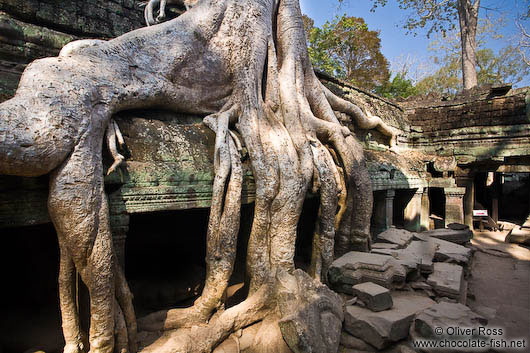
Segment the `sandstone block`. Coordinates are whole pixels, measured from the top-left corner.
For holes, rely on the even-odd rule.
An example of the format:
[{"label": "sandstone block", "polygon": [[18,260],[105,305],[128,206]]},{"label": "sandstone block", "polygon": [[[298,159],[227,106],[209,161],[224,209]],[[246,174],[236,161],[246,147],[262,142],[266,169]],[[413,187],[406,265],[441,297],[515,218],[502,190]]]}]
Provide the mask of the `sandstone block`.
[{"label": "sandstone block", "polygon": [[391,295],[389,290],[386,288],[371,282],[366,282],[361,284],[355,285],[353,287],[353,295],[356,295],[365,305],[369,309],[375,312],[386,310],[391,308],[393,304]]},{"label": "sandstone block", "polygon": [[460,299],[464,287],[463,272],[463,268],[458,265],[447,263],[435,263],[433,273],[428,277],[427,281],[440,296],[446,296],[455,299]]},{"label": "sandstone block", "polygon": [[[441,302],[424,310],[418,314],[414,320],[410,330],[410,334],[413,340],[426,339],[443,339],[454,340],[460,337],[467,340],[471,337],[481,337],[478,326],[486,326],[487,320],[464,305],[456,303]],[[461,334],[458,334],[457,328],[461,329]],[[475,331],[463,331],[473,329]],[[425,351],[430,352],[430,350]]]},{"label": "sandstone block", "polygon": [[369,282],[375,283],[390,289],[402,285],[405,281],[407,272],[404,266],[398,263],[398,261],[391,256],[352,251],[337,259],[333,262],[329,269],[328,278],[332,286],[336,291],[348,294],[353,294],[352,286],[360,283]]},{"label": "sandstone block", "polygon": [[412,241],[408,247],[397,252],[397,259],[404,260],[409,259],[417,263],[418,267],[421,272],[427,273],[431,273],[433,270],[433,260],[435,256],[438,246],[435,242],[429,241]]},{"label": "sandstone block", "polygon": [[434,301],[426,297],[403,292],[404,293],[395,293],[393,298],[394,304],[391,310],[379,312],[373,312],[367,309],[355,306],[347,306],[345,312],[345,316],[344,329],[352,335],[363,340],[378,349],[386,347],[393,342],[396,342],[407,337],[415,314],[428,308],[435,304]]},{"label": "sandstone block", "polygon": [[[423,234],[439,239],[447,241],[458,244],[465,244],[469,242],[473,236],[472,231],[468,227],[464,225],[465,229],[452,229],[448,228],[444,229],[438,229],[430,231],[423,232]],[[449,225],[458,228],[454,223]]]},{"label": "sandstone block", "polygon": [[468,264],[471,259],[472,253],[471,249],[465,247],[454,243],[430,236],[426,232],[421,233],[415,233],[414,237],[419,240],[426,241],[430,240],[437,245],[437,249],[434,257],[434,261],[445,262],[454,262],[459,264],[464,265]]},{"label": "sandstone block", "polygon": [[414,234],[415,233],[402,229],[391,228],[383,232],[378,235],[377,238],[380,242],[385,242],[398,245],[400,248],[407,246],[413,238]]},{"label": "sandstone block", "polygon": [[398,249],[398,245],[397,244],[387,243],[377,243],[377,242],[372,244],[372,251],[376,250],[377,249]]}]

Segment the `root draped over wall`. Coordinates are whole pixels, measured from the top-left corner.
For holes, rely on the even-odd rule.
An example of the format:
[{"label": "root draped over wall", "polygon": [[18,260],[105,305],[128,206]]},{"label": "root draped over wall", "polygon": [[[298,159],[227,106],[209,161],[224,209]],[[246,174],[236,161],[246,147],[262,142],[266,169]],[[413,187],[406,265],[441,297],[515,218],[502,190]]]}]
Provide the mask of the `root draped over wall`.
[{"label": "root draped over wall", "polygon": [[[316,79],[307,51],[299,0],[199,0],[196,6],[174,20],[128,33],[111,41],[81,41],[68,44],[58,57],[36,61],[26,69],[15,97],[0,106],[0,173],[33,176],[51,172],[49,210],[58,234],[61,252],[60,297],[67,352],[80,352],[85,344],[74,302],[73,272],[77,270],[90,291],[92,316],[89,342],[91,352],[136,351],[136,322],[126,281],[114,258],[102,175],[101,151],[104,138],[113,146],[118,132],[110,117],[123,109],[162,107],[180,112],[205,114],[204,123],[216,133],[214,162],[215,176],[207,239],[207,274],[204,290],[192,307],[154,313],[138,321],[141,330],[173,330],[155,345],[157,352],[209,352],[232,333],[259,321],[278,328],[290,349],[296,352],[337,352],[342,317],[340,298],[322,284],[333,257],[353,249],[370,250],[369,228],[372,205],[371,186],[361,146],[335,115],[334,110],[349,114],[362,126],[379,129],[392,137],[392,131],[382,121],[334,95]],[[239,224],[242,183],[241,154],[242,144],[248,149],[256,186],[255,213],[248,246],[247,268],[249,280],[249,299],[225,311],[222,300],[234,265]],[[294,268],[296,230],[306,194],[310,188],[320,193],[320,208],[314,236],[310,276]]]}]

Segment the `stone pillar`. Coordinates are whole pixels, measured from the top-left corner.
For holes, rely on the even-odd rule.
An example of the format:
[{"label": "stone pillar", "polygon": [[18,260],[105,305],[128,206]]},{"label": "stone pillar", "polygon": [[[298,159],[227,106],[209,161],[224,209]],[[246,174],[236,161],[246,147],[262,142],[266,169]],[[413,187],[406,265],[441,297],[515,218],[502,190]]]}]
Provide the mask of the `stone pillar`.
[{"label": "stone pillar", "polygon": [[457,177],[457,185],[460,187],[465,187],[466,190],[465,195],[463,200],[464,204],[464,224],[470,227],[471,230],[473,230],[473,214],[475,194],[475,189],[473,176],[467,176],[463,177],[459,176],[461,177]]},{"label": "stone pillar", "polygon": [[502,185],[501,180],[502,174],[500,173],[494,173],[494,182],[492,186],[493,187],[492,200],[492,213],[491,218],[497,223],[499,220],[499,200],[502,194]]},{"label": "stone pillar", "polygon": [[410,231],[417,232],[421,231],[421,223],[422,203],[423,189],[416,189],[416,190],[412,197],[408,203],[405,207],[404,212],[404,223],[405,229]]},{"label": "stone pillar", "polygon": [[446,199],[445,220],[445,224],[447,225],[451,223],[457,223],[464,224],[464,205],[463,201],[466,191],[466,187],[454,187],[452,188],[445,188],[444,190]]},{"label": "stone pillar", "polygon": [[374,228],[373,226],[374,236],[390,228],[393,224],[393,203],[395,195],[395,190],[384,190],[376,193],[374,200]]},{"label": "stone pillar", "polygon": [[421,210],[420,223],[421,231],[431,230],[430,229],[430,203],[428,191],[428,188],[424,188],[422,195],[421,204]]}]

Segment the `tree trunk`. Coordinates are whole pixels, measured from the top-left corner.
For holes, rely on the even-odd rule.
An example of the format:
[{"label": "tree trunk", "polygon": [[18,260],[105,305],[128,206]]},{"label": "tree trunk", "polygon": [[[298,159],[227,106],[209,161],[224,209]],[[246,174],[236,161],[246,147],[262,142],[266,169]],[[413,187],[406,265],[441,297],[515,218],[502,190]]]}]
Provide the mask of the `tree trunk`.
[{"label": "tree trunk", "polygon": [[[333,110],[349,114],[361,128],[376,128],[395,139],[392,130],[378,118],[337,97],[317,80],[308,56],[299,0],[202,0],[185,14],[168,22],[134,31],[110,41],[78,41],[64,47],[58,58],[47,58],[31,64],[25,71],[15,97],[0,105],[0,174],[36,176],[54,170],[50,180],[51,195],[49,204],[64,255],[61,311],[69,321],[64,327],[67,353],[81,353],[83,345],[75,307],[72,303],[71,274],[74,266],[90,289],[92,321],[90,335],[90,352],[109,353],[115,348],[133,353],[136,349],[136,326],[131,297],[121,269],[114,263],[106,199],[104,194],[101,155],[103,138],[113,114],[124,109],[162,107],[178,112],[207,115],[203,122],[216,133],[214,162],[215,176],[207,239],[207,274],[204,290],[192,307],[154,313],[138,322],[143,330],[180,329],[172,333],[167,347],[156,352],[209,352],[230,334],[264,318],[277,322],[285,341],[297,352],[337,352],[343,308],[340,298],[321,283],[335,254],[357,248],[368,250],[370,246],[369,230],[372,205],[372,191],[362,148],[347,128],[341,125]],[[223,298],[234,264],[239,223],[242,174],[240,153],[242,143],[248,149],[256,185],[255,213],[247,253],[250,295],[242,304],[224,311]],[[306,194],[311,185],[320,190],[321,202],[310,271],[313,278],[295,271],[294,258],[297,226]]]},{"label": "tree trunk", "polygon": [[462,57],[463,88],[467,90],[472,88],[478,85],[476,68],[477,64],[476,57],[476,35],[480,0],[468,0],[458,0],[458,11],[461,37]]}]

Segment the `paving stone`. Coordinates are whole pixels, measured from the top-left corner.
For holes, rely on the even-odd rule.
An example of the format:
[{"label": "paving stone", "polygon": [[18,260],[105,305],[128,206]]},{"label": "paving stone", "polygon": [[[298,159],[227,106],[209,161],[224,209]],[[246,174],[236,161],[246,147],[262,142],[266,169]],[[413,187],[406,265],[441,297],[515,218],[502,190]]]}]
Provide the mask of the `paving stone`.
[{"label": "paving stone", "polygon": [[386,288],[371,282],[366,282],[361,284],[355,285],[352,287],[353,291],[353,294],[357,296],[359,300],[363,302],[367,308],[375,312],[386,310],[391,308],[393,304],[391,295],[389,290]]},{"label": "paving stone", "polygon": [[[480,333],[478,327],[487,325],[487,319],[474,312],[468,307],[464,305],[456,303],[441,302],[424,310],[417,315],[414,320],[410,332],[411,336],[413,340],[426,339],[445,339],[454,340],[459,337],[467,340],[472,337],[480,337]],[[443,330],[441,335],[434,330],[440,330],[440,328]],[[462,331],[468,329],[474,329],[474,331],[466,332]],[[457,328],[462,330],[459,334],[456,330]]]},{"label": "paving stone", "polygon": [[464,225],[465,229],[448,229],[450,228],[442,229],[438,229],[430,231],[423,232],[422,234],[430,236],[439,239],[445,240],[453,243],[460,244],[466,244],[472,239],[473,235],[472,231],[468,227]]},{"label": "paving stone", "polygon": [[380,312],[373,312],[367,309],[354,306],[348,306],[345,310],[345,317],[344,328],[347,332],[356,337],[379,349],[385,348],[390,344],[401,340],[407,337],[415,314],[428,308],[436,304],[434,301],[426,297],[405,292],[395,292],[393,298],[394,304],[392,309]]},{"label": "paving stone", "polygon": [[478,314],[489,320],[491,320],[495,318],[497,313],[497,309],[492,308],[484,306],[482,306],[478,305],[480,306],[475,306],[473,307],[473,311]]},{"label": "paving stone", "polygon": [[404,285],[407,272],[406,268],[391,256],[353,251],[348,253],[337,259],[333,262],[329,269],[328,278],[332,286],[336,291],[348,294],[353,294],[352,286],[358,284],[366,282],[372,282],[390,289]]},{"label": "paving stone", "polygon": [[428,277],[427,281],[440,296],[446,296],[450,298],[459,300],[461,296],[464,287],[463,284],[463,270],[462,266],[448,263],[435,263],[433,273]]},{"label": "paving stone", "polygon": [[377,239],[381,242],[385,242],[397,245],[402,248],[408,245],[412,240],[415,233],[411,232],[407,230],[394,228],[391,228],[377,235]]}]

